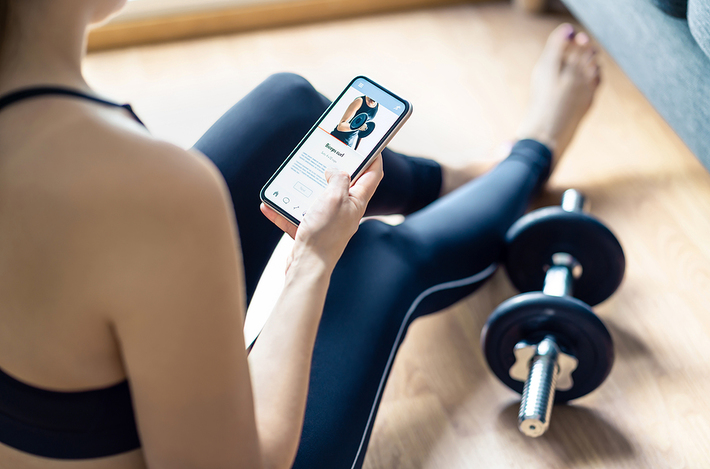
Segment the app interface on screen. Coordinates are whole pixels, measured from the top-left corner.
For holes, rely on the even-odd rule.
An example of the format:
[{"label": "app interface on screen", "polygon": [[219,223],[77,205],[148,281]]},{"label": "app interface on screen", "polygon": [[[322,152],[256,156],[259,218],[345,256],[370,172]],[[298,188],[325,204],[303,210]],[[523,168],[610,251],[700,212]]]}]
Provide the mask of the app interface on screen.
[{"label": "app interface on screen", "polygon": [[388,94],[366,80],[357,79],[338,101],[285,167],[267,188],[266,196],[299,221],[303,219],[308,207],[327,186],[324,173],[327,168],[335,168],[352,174],[382,139],[397,120],[405,111],[404,103]]}]

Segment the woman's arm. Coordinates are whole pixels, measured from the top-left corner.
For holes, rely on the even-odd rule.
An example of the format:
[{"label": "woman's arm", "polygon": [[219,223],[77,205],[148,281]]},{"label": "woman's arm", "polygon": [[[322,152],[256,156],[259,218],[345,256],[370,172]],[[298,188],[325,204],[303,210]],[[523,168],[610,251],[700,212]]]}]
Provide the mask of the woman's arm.
[{"label": "woman's arm", "polygon": [[345,132],[355,130],[350,127],[349,121],[354,117],[356,112],[361,106],[363,102],[363,98],[356,98],[348,107],[336,128],[337,130]]},{"label": "woman's arm", "polygon": [[253,399],[242,331],[245,306],[244,281],[232,206],[221,176],[206,158],[188,154],[177,148],[158,143],[137,145],[122,152],[123,160],[131,160],[131,167],[105,187],[116,187],[101,203],[101,216],[91,229],[101,234],[96,262],[103,266],[100,287],[107,315],[120,347],[131,390],[143,451],[149,468],[261,468],[268,459],[262,455],[254,414]]},{"label": "woman's arm", "polygon": [[282,456],[279,460],[271,460],[273,467],[288,468],[292,465],[296,455],[304,418],[313,347],[323,309],[331,272],[350,238],[357,229],[366,207],[382,177],[382,162],[379,156],[351,189],[347,173],[327,173],[329,185],[326,191],[310,209],[298,229],[266,206],[262,206],[265,215],[295,239],[291,261],[287,270],[285,287],[267,323],[249,355],[249,360],[255,399],[257,421],[262,447],[266,454]]},{"label": "woman's arm", "polygon": [[290,468],[295,458],[303,424],[312,351],[330,278],[330,269],[317,259],[304,258],[294,261],[288,271],[284,289],[268,321],[249,355],[249,361],[254,397],[257,426],[267,468]]}]

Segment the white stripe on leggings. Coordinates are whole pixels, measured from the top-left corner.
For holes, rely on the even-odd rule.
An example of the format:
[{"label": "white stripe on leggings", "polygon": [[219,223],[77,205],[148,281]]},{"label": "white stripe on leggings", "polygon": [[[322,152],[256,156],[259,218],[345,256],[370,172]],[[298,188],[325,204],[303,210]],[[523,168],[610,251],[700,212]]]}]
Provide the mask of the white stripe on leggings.
[{"label": "white stripe on leggings", "polygon": [[405,330],[409,319],[423,299],[434,293],[444,290],[456,288],[480,282],[493,274],[497,268],[497,264],[494,263],[482,271],[472,276],[458,280],[447,282],[430,287],[420,294],[414,301],[407,312],[401,325],[380,382],[359,448],[351,469],[354,469],[364,444],[368,430],[372,422],[374,416],[376,405],[383,390],[388,372],[392,365],[397,349]]}]

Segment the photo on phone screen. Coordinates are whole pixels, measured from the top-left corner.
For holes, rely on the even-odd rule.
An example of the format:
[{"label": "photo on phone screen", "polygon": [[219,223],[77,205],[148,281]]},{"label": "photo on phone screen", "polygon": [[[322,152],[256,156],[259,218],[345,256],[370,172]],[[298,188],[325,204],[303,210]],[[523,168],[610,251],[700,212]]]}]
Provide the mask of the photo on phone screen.
[{"label": "photo on phone screen", "polygon": [[348,172],[354,180],[369,164],[376,154],[380,152],[411,114],[410,104],[365,77],[356,77],[333,103],[262,189],[261,199],[296,225],[300,223],[309,207],[327,185],[324,173],[327,168],[334,168]]}]

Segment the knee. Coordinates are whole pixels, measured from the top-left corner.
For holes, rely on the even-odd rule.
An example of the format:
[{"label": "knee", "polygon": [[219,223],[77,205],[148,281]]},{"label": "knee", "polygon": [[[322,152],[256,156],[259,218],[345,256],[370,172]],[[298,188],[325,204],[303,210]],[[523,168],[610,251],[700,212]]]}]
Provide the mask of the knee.
[{"label": "knee", "polygon": [[353,239],[358,238],[358,242],[362,244],[362,248],[372,253],[377,253],[376,258],[381,259],[387,259],[387,263],[395,265],[405,266],[407,271],[417,271],[419,267],[424,261],[423,257],[426,250],[417,234],[404,225],[390,225],[376,219],[368,219],[360,225],[358,232]]},{"label": "knee", "polygon": [[289,72],[283,72],[270,75],[264,82],[276,90],[286,90],[297,91],[302,89],[307,90],[309,89],[315,91],[309,81],[300,75]]},{"label": "knee", "polygon": [[329,103],[313,86],[310,82],[301,76],[293,73],[279,73],[270,76],[260,85],[265,101],[283,118],[282,123],[288,127],[294,126],[303,127],[307,130],[325,110]]},{"label": "knee", "polygon": [[318,105],[322,105],[324,99],[317,91],[310,82],[303,77],[293,73],[284,72],[271,75],[266,79],[262,85],[266,87],[269,94],[273,99],[286,101],[307,106],[313,103],[317,103]]}]

